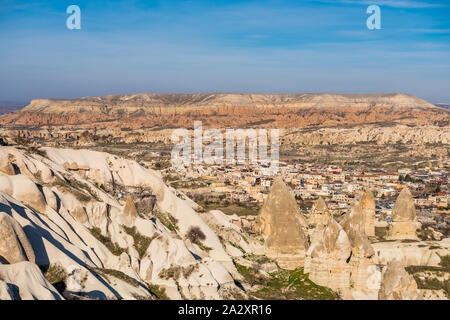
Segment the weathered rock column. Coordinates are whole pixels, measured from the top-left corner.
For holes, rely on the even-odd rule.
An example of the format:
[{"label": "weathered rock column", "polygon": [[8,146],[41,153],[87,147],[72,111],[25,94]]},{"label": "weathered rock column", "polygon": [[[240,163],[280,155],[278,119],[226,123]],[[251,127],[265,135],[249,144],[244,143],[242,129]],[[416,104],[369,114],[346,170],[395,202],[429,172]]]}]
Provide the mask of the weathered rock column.
[{"label": "weathered rock column", "polygon": [[418,299],[419,295],[418,288],[416,283],[412,275],[408,274],[399,260],[395,259],[388,263],[387,268],[383,271],[382,278],[381,287],[378,296],[379,300],[414,300]]},{"label": "weathered rock column", "polygon": [[330,216],[321,237],[317,237],[317,240],[312,243],[307,255],[305,266],[305,272],[309,274],[310,279],[317,284],[328,287],[337,292],[342,296],[347,296],[350,289],[350,274],[351,270],[348,261],[351,256],[351,243],[346,233],[340,225]]},{"label": "weathered rock column", "polygon": [[364,226],[366,235],[369,237],[374,237],[375,235],[375,228],[374,224],[375,220],[375,199],[372,193],[369,189],[365,189],[364,192],[360,202],[364,221]]},{"label": "weathered rock column", "polygon": [[310,229],[308,230],[310,237],[310,243],[317,242],[319,238],[323,237],[323,233],[328,222],[329,216],[329,212],[326,204],[323,198],[319,197],[312,207],[310,215],[309,222]]},{"label": "weathered rock column", "polygon": [[12,264],[25,261],[35,262],[35,256],[34,251],[23,229],[15,219],[4,212],[0,212],[0,263],[5,263]]},{"label": "weathered rock column", "polygon": [[291,270],[304,266],[304,262],[308,245],[306,233],[306,222],[302,216],[295,200],[289,189],[280,177],[277,177],[274,182],[258,217],[257,227],[263,235],[268,235],[265,244],[265,251],[267,256],[277,262],[281,268]]},{"label": "weathered rock column", "polygon": [[403,240],[405,239],[418,240],[416,230],[420,228],[421,224],[417,220],[416,216],[416,212],[414,202],[411,194],[408,188],[404,188],[401,192],[396,201],[392,214],[392,222],[389,226],[387,233],[387,239],[392,240]]},{"label": "weathered rock column", "polygon": [[380,279],[381,277],[379,268],[376,266],[377,260],[374,250],[365,232],[365,223],[364,216],[362,212],[362,208],[360,203],[356,203],[350,212],[341,223],[349,238],[352,246],[352,254],[349,262],[351,269],[351,277],[352,295],[358,297],[358,299],[376,299],[380,283]]}]

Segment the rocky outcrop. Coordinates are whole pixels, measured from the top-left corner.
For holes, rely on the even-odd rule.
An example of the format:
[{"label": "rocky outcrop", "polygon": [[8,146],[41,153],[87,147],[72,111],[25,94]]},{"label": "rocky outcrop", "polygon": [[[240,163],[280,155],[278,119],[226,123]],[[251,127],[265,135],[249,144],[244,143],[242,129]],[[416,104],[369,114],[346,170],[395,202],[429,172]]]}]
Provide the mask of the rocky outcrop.
[{"label": "rocky outcrop", "polygon": [[322,238],[325,228],[328,223],[330,215],[326,204],[323,198],[319,197],[313,205],[311,211],[310,216],[308,222],[310,228],[308,230],[310,238],[310,243],[316,242]]},{"label": "rocky outcrop", "polygon": [[353,128],[344,128],[340,127],[332,128],[320,128],[316,130],[292,130],[292,132],[287,132],[283,139],[284,144],[295,146],[300,145],[304,146],[329,145],[335,146],[342,145],[357,145],[363,143],[371,143],[377,145],[393,145],[397,144],[418,145],[413,150],[418,154],[425,154],[433,150],[424,146],[428,143],[443,145],[450,143],[450,128],[428,125],[424,125],[411,127],[403,125],[395,125],[388,127],[384,126],[382,127],[375,125],[360,125]]},{"label": "rocky outcrop", "polygon": [[36,210],[41,213],[45,213],[46,209],[46,203],[43,195],[35,183],[28,177],[22,174],[11,176],[0,173],[0,192],[3,192],[16,199],[28,205]]},{"label": "rocky outcrop", "polygon": [[133,221],[138,217],[138,213],[132,197],[131,195],[127,195],[125,199],[126,202],[123,211],[122,221],[125,225],[130,226],[131,226]]},{"label": "rocky outcrop", "polygon": [[372,246],[374,248],[379,264],[385,265],[390,261],[394,259],[401,261],[404,266],[428,266],[439,267],[441,261],[441,257],[444,257],[450,253],[450,238],[446,238],[441,241],[421,241],[405,242],[401,240],[394,241],[380,242],[373,243]]},{"label": "rocky outcrop", "polygon": [[157,126],[185,127],[185,124],[198,120],[203,122],[205,126],[244,127],[252,125],[279,128],[299,128],[311,125],[326,126],[369,123],[395,120],[401,123],[428,124],[449,119],[449,112],[411,95],[394,93],[394,94],[351,95],[335,94],[295,94],[285,95],[263,94],[151,94],[113,95],[102,97],[91,97],[69,100],[35,99],[20,112],[0,116],[0,124],[6,126],[32,125],[75,126],[83,125],[83,128],[94,128],[108,123],[108,128],[137,128]]},{"label": "rocky outcrop", "polygon": [[162,234],[152,241],[148,249],[145,257],[141,262],[139,271],[142,278],[149,283],[153,283],[165,287],[168,295],[174,299],[179,299],[183,296],[189,299],[199,298],[203,297],[211,299],[221,299],[217,289],[219,287],[230,287],[234,286],[234,280],[224,267],[215,261],[208,259],[201,261],[197,261],[181,240],[172,238],[166,234]]},{"label": "rocky outcrop", "polygon": [[389,262],[385,270],[383,271],[382,276],[381,286],[378,297],[381,300],[414,300],[418,299],[419,295],[417,285],[412,275],[408,274],[404,268],[401,262],[395,259]]},{"label": "rocky outcrop", "polygon": [[[215,232],[208,227],[188,201],[176,196],[172,189],[166,186],[159,174],[151,170],[144,168],[135,161],[125,159],[102,152],[86,150],[57,149],[53,148],[44,148],[49,159],[60,165],[66,162],[70,163],[75,162],[80,166],[89,167],[91,172],[96,172],[96,175],[89,175],[90,180],[105,186],[114,184],[119,185],[124,188],[139,189],[143,188],[155,196],[157,202],[155,206],[159,212],[166,216],[170,215],[180,237],[184,237],[189,231],[191,227],[199,227],[206,236],[202,243],[206,247],[211,248],[207,253],[211,258],[224,264],[230,272],[236,272],[236,269],[232,261],[231,257],[227,254]],[[121,205],[114,200],[112,202],[110,197],[105,197],[103,192],[91,184],[91,189],[97,191],[97,195],[102,198],[104,202],[114,204],[110,210],[116,210],[115,206]],[[123,205],[117,214],[116,222],[122,221],[123,216]],[[205,252],[198,248],[196,254],[205,255]],[[90,213],[88,211],[89,221],[92,221]],[[66,207],[70,207],[70,202],[67,202]],[[113,213],[109,219],[113,219]],[[133,224],[138,228],[138,224]],[[120,231],[119,227],[116,231]]]},{"label": "rocky outcrop", "polygon": [[388,106],[418,108],[438,108],[427,102],[411,95],[398,93],[390,94],[368,94],[364,95],[352,94],[239,94],[232,93],[216,94],[169,94],[144,93],[128,95],[112,95],[100,97],[88,97],[69,100],[59,99],[55,100],[49,99],[35,99],[21,112],[66,113],[87,112],[87,108],[95,113],[108,114],[119,113],[115,108],[121,108],[130,113],[139,109],[150,112],[161,106],[162,110],[177,106],[186,108],[215,107],[226,105],[253,107],[280,107],[284,106],[297,107],[319,107],[340,106],[365,107]]},{"label": "rocky outcrop", "polygon": [[[36,154],[9,147],[1,150],[12,154],[22,174],[11,176],[0,172],[0,208],[9,220],[13,218],[22,227],[31,245],[27,245],[21,238],[20,230],[14,230],[15,223],[8,223],[0,232],[9,235],[6,244],[0,239],[0,254],[3,263],[12,263],[5,277],[8,288],[15,285],[37,297],[48,298],[47,284],[40,281],[40,276],[27,267],[22,270],[34,275],[39,284],[27,289],[23,273],[20,279],[13,277],[14,270],[21,273],[20,263],[35,260],[37,265],[53,270],[58,266],[71,275],[67,281],[67,290],[95,299],[118,299],[153,298],[146,281],[161,286],[171,299],[191,298],[220,299],[232,292],[244,292],[235,285],[234,279],[241,279],[229,255],[216,234],[193,209],[192,201],[182,199],[166,186],[158,174],[141,166],[137,162],[104,153],[84,150],[56,149],[49,148]],[[138,214],[132,198],[137,189],[155,196],[155,206],[159,212],[158,216],[145,217]],[[130,195],[124,203],[98,186],[111,185],[113,180],[118,188]],[[32,200],[41,195],[47,203],[44,214],[40,214]],[[185,235],[195,226],[202,238],[193,242]],[[81,288],[71,277],[75,269],[82,280]],[[236,236],[240,236],[240,231],[232,230],[230,241],[234,241]],[[28,246],[37,254],[35,258],[27,252]],[[89,170],[89,174],[79,174],[80,170],[85,171]],[[264,249],[261,242],[258,249]],[[32,181],[40,181],[39,185]]]},{"label": "rocky outcrop", "polygon": [[74,207],[76,208],[69,213],[80,223],[83,224],[85,224],[89,222],[88,216],[85,209],[81,206]]},{"label": "rocky outcrop", "polygon": [[340,294],[343,299],[376,299],[380,283],[381,277],[374,251],[365,233],[365,226],[363,214],[360,204],[356,203],[351,210],[344,218],[340,225],[335,221],[333,217],[329,216],[325,223],[321,223],[316,226],[314,230],[311,245],[308,251],[305,266],[305,272],[309,272],[311,280],[317,283],[331,288]]},{"label": "rocky outcrop", "polygon": [[25,261],[26,262],[21,262],[11,265],[0,265],[0,277],[5,283],[12,284],[12,286],[8,286],[7,294],[2,293],[2,281],[0,281],[0,298],[3,294],[8,299],[35,300],[62,300],[64,299],[47,279],[46,279],[37,265],[33,263]]},{"label": "rocky outcrop", "polygon": [[0,211],[0,263],[6,264],[4,263],[12,264],[23,261],[28,261],[35,262],[35,255],[32,247],[28,239],[21,226],[17,222],[17,221],[6,213]]},{"label": "rocky outcrop", "polygon": [[408,188],[404,188],[400,193],[397,199],[392,212],[392,223],[389,225],[386,238],[390,240],[401,240],[406,239],[417,240],[418,238],[416,232],[416,230],[420,228],[421,224],[417,221],[414,201],[410,192]]},{"label": "rocky outcrop", "polygon": [[375,225],[374,227],[375,219],[375,199],[372,193],[369,189],[365,189],[362,197],[360,201],[361,208],[363,216],[364,222],[365,232],[368,237],[374,237],[375,235]]},{"label": "rocky outcrop", "polygon": [[311,245],[308,252],[305,264],[305,272],[308,273],[311,280],[320,285],[328,287],[346,297],[350,288],[350,275],[351,269],[348,263],[352,252],[351,243],[346,233],[338,223],[330,216],[321,237],[318,237]]},{"label": "rocky outcrop", "polygon": [[240,257],[247,253],[258,255],[263,255],[265,251],[264,244],[254,238],[260,238],[260,236],[256,234],[248,234],[243,231],[246,227],[245,223],[242,223],[243,219],[245,221],[247,220],[235,215],[227,215],[218,210],[211,210],[201,214],[202,219],[215,231],[222,240],[227,251],[232,257]]},{"label": "rocky outcrop", "polygon": [[299,210],[296,202],[286,185],[279,176],[274,181],[269,194],[263,206],[259,215],[259,230],[268,237],[265,242],[266,255],[277,262],[281,268],[288,269],[294,269],[304,265],[304,261],[308,245],[306,233],[306,223]]},{"label": "rocky outcrop", "polygon": [[416,221],[416,212],[414,202],[410,191],[406,186],[400,193],[396,201],[392,214],[392,221]]},{"label": "rocky outcrop", "polygon": [[15,173],[14,169],[9,159],[8,158],[8,154],[5,152],[1,152],[0,150],[0,172],[2,172],[8,175],[14,175]]},{"label": "rocky outcrop", "polygon": [[322,215],[328,213],[328,208],[324,199],[320,196],[319,197],[314,203],[311,209],[309,221],[309,224],[313,226],[320,222],[322,219]]},{"label": "rocky outcrop", "polygon": [[351,280],[352,294],[356,294],[360,298],[375,299],[380,285],[380,271],[377,265],[377,259],[373,248],[365,232],[365,222],[362,208],[360,203],[356,203],[341,223],[342,227],[346,232],[350,240],[352,248],[352,254],[349,262],[351,270]]},{"label": "rocky outcrop", "polygon": [[0,279],[0,300],[11,300],[18,299],[17,294],[16,296],[15,292],[7,283]]},{"label": "rocky outcrop", "polygon": [[364,218],[361,207],[360,203],[356,203],[349,212],[344,218],[341,222],[342,227],[347,233],[352,244],[352,256],[365,257],[369,257],[374,255],[374,251],[366,234],[365,233],[365,229]]},{"label": "rocky outcrop", "polygon": [[312,209],[312,213],[322,213],[328,210],[328,208],[324,199],[320,196],[319,197],[313,205]]}]

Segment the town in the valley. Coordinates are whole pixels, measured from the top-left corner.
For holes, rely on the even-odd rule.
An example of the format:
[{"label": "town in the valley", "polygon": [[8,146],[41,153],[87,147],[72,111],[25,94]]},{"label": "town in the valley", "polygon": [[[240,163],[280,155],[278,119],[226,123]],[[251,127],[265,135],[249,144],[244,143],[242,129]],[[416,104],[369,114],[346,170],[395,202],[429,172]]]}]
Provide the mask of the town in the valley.
[{"label": "town in the valley", "polygon": [[[337,165],[318,166],[313,163],[280,161],[277,173],[289,187],[300,208],[306,213],[320,196],[325,201],[329,210],[336,216],[347,212],[360,197],[365,189],[369,189],[375,198],[376,208],[376,227],[381,235],[389,222],[396,199],[403,188],[408,188],[411,192],[416,207],[418,220],[425,229],[433,232],[421,232],[423,239],[440,239],[450,235],[450,191],[448,187],[448,172],[442,162],[436,166],[425,166],[416,170],[408,168],[400,168],[395,172],[387,172],[381,169],[347,168]],[[160,170],[166,182],[207,208],[221,208],[230,213],[242,216],[257,214],[269,192],[275,176],[262,173],[259,165],[219,165],[194,164],[187,166],[171,166]]]}]

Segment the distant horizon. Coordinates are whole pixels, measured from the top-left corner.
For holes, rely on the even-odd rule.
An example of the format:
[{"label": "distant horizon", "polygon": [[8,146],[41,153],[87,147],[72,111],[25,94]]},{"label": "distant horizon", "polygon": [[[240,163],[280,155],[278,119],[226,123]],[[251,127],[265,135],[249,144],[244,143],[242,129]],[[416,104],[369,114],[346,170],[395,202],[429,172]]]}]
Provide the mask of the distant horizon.
[{"label": "distant horizon", "polygon": [[410,95],[423,100],[434,105],[441,104],[450,105],[450,101],[431,101],[415,95],[410,93],[403,92],[367,93],[351,93],[329,92],[302,92],[280,93],[252,92],[222,92],[218,91],[210,92],[152,92],[147,92],[118,93],[113,93],[101,95],[93,95],[73,97],[39,97],[33,98],[28,101],[16,101],[0,100],[0,107],[25,107],[30,104],[34,100],[74,100],[93,97],[101,97],[121,95],[129,95],[152,94],[172,94],[176,95],[191,94],[244,94],[267,95],[297,95],[304,94],[319,95],[323,94],[338,95],[389,95],[399,94]]},{"label": "distant horizon", "polygon": [[46,99],[51,100],[73,100],[91,97],[102,97],[114,95],[128,95],[151,94],[220,94],[253,94],[276,95],[286,95],[309,94],[318,94],[316,95],[325,94],[348,95],[378,95],[401,94],[410,95],[423,100],[432,104],[450,104],[450,99],[447,101],[437,101],[429,100],[425,98],[409,93],[405,92],[386,92],[382,93],[378,92],[374,93],[356,93],[328,92],[299,92],[283,93],[261,92],[227,92],[223,91],[199,92],[153,92],[149,91],[147,92],[116,93],[110,93],[99,95],[73,96],[75,97],[39,97],[31,98],[27,101],[22,101],[0,100],[0,106],[17,107],[24,107],[30,104],[34,100]]}]

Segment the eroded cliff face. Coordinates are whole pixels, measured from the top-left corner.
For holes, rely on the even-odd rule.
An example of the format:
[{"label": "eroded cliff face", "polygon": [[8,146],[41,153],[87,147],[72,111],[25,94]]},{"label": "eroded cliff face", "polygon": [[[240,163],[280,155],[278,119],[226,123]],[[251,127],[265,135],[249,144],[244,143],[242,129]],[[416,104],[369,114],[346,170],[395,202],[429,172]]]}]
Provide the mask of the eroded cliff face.
[{"label": "eroded cliff face", "polygon": [[[338,106],[367,107],[384,106],[388,107],[431,108],[435,106],[423,100],[408,94],[395,93],[389,94],[306,94],[241,94],[235,93],[203,94],[173,94],[141,93],[143,94],[119,95],[111,95],[100,97],[87,97],[76,99],[35,99],[23,110],[27,112],[56,113],[69,113],[87,111],[108,114],[132,112],[139,110],[149,111],[159,109],[163,112],[169,108],[182,107],[194,109],[199,108],[232,106],[255,107],[297,107],[301,108],[316,107],[334,107]],[[117,108],[125,108],[121,111]]]},{"label": "eroded cliff face", "polygon": [[[141,167],[138,163],[105,153],[80,150],[47,148],[41,150],[40,155],[11,147],[0,147],[0,159],[5,159],[1,169],[15,167],[14,172],[0,172],[0,277],[0,298],[27,299],[31,297],[42,299],[69,297],[74,295],[99,299],[133,299],[138,298],[153,299],[156,293],[149,286],[164,288],[167,296],[173,299],[187,298],[192,299],[200,298],[211,299],[228,298],[241,291],[235,285],[234,280],[239,274],[217,235],[192,208],[192,202],[179,198],[164,183],[156,172]],[[148,217],[136,208],[132,195],[144,192],[154,195],[156,202]],[[65,291],[59,293],[49,282],[49,271],[65,276]],[[125,193],[126,197],[119,197],[113,192],[108,193],[104,190],[111,184]],[[11,284],[20,288],[20,296],[16,297],[3,290]],[[194,227],[202,236],[200,240],[194,238],[189,234]],[[80,283],[73,277],[73,270],[78,271]],[[134,194],[137,187],[140,191]],[[239,297],[246,296],[241,292]]]},{"label": "eroded cliff face", "polygon": [[394,125],[390,126],[364,125],[352,128],[323,128],[312,130],[286,130],[283,139],[283,144],[302,145],[349,145],[363,143],[373,143],[378,145],[395,144],[399,143],[406,144],[450,144],[450,127],[424,126],[412,126]]},{"label": "eroded cliff face", "polygon": [[429,144],[450,145],[450,111],[430,104],[424,100],[405,94],[361,95],[311,94],[278,95],[262,94],[137,94],[133,95],[114,95],[102,97],[90,97],[70,100],[40,99],[34,100],[26,107],[18,112],[0,116],[0,139],[14,145],[33,143],[60,147],[84,146],[114,143],[159,143],[168,147],[172,146],[171,133],[175,128],[193,129],[194,121],[201,121],[204,129],[209,128],[223,129],[228,128],[280,128],[280,147],[282,152],[294,152],[302,147],[353,146],[358,147],[365,144],[384,145],[415,145],[413,152],[421,147],[420,154],[432,157],[448,155],[448,149],[425,147]]},{"label": "eroded cliff face", "polygon": [[0,124],[8,126],[80,126],[84,128],[103,127],[106,123],[108,128],[126,128],[135,129],[149,127],[192,127],[194,120],[202,121],[205,127],[256,127],[279,128],[303,128],[313,126],[325,127],[330,126],[355,125],[366,123],[395,121],[399,123],[420,125],[427,124],[446,124],[450,118],[450,112],[413,96],[405,94],[363,95],[313,94],[274,95],[269,94],[138,94],[134,95],[114,95],[102,97],[90,97],[70,100],[40,99],[34,100],[26,107],[18,113],[6,115],[0,118]]}]

